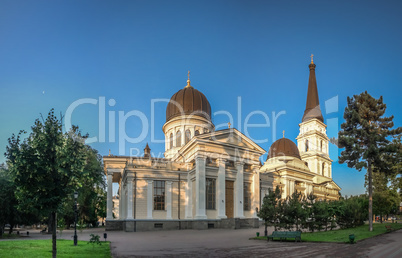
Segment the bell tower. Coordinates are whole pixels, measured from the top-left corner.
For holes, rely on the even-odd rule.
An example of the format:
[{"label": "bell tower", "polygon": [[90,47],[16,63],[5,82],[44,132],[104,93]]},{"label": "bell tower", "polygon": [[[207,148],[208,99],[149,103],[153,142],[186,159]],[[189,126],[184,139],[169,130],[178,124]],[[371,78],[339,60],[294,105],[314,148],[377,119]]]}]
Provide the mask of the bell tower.
[{"label": "bell tower", "polygon": [[332,161],[329,156],[329,139],[326,133],[326,127],[320,108],[318,92],[315,71],[316,66],[313,61],[313,55],[311,55],[311,62],[309,65],[310,74],[309,79],[306,106],[301,124],[299,124],[300,130],[298,137],[296,138],[299,151],[302,159],[313,173],[328,178],[332,178]]}]

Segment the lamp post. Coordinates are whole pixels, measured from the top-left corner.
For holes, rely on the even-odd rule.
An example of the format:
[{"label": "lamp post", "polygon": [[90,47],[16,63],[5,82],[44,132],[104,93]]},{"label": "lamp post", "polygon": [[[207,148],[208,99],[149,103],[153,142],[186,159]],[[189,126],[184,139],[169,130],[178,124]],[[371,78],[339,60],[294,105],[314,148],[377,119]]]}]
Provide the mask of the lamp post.
[{"label": "lamp post", "polygon": [[78,211],[77,208],[77,204],[78,192],[77,191],[74,193],[75,203],[74,207],[75,215],[74,232],[74,246],[77,246],[77,230],[76,232],[77,226],[77,215]]}]

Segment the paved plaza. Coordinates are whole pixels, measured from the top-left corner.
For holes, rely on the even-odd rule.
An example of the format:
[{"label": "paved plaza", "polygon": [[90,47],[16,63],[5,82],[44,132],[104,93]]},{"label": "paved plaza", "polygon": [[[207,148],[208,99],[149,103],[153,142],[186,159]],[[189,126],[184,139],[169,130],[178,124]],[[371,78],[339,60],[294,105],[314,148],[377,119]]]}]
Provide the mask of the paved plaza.
[{"label": "paved plaza", "polygon": [[[167,256],[172,257],[261,257],[266,256],[285,257],[402,257],[402,230],[397,231],[361,241],[354,245],[333,243],[320,243],[288,242],[253,240],[249,240],[250,237],[254,237],[257,231],[263,234],[263,226],[258,229],[246,229],[234,230],[222,229],[200,230],[164,231],[152,232],[133,232],[111,231],[107,232],[108,236],[107,240],[111,241],[112,257],[119,257]],[[82,233],[78,232],[79,240],[89,240],[89,234],[94,233],[99,234],[103,240],[104,229],[93,229],[83,231]],[[50,239],[52,235],[42,234],[38,231],[30,231],[30,236],[22,239]],[[73,230],[64,230],[61,238],[72,240]],[[272,232],[271,227],[268,232]],[[21,231],[25,235],[25,231]]]}]

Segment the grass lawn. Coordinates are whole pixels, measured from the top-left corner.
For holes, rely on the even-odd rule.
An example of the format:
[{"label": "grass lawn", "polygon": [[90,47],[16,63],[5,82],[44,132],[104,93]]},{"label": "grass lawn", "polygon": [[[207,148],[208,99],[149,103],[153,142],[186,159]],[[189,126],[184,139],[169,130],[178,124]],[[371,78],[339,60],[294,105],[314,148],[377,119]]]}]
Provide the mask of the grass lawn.
[{"label": "grass lawn", "polygon": [[[402,229],[402,223],[384,223],[382,224],[378,223],[374,223],[372,232],[368,231],[368,225],[365,225],[354,228],[334,230],[332,231],[325,231],[310,233],[311,232],[302,233],[301,237],[302,241],[307,242],[349,242],[349,234],[355,234],[355,241],[357,241],[372,237],[378,235],[383,234],[387,232],[385,225],[391,226],[393,230]],[[267,238],[263,236],[255,237],[251,239],[257,239],[266,240]],[[294,241],[293,239],[288,241]]]},{"label": "grass lawn", "polygon": [[[26,240],[4,241],[0,241],[0,257],[52,257],[52,239],[49,240]],[[102,242],[102,245],[95,245],[94,247],[86,241],[78,241],[78,245],[74,246],[72,240],[57,240],[57,257],[111,257],[110,250],[110,242]]]}]

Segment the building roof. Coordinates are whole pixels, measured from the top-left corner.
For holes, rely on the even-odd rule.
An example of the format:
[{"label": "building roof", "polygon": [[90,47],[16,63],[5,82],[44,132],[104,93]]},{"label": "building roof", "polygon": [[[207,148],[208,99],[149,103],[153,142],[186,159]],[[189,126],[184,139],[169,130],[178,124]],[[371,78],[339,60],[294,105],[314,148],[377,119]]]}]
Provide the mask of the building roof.
[{"label": "building roof", "polygon": [[270,148],[268,153],[267,160],[271,158],[285,156],[289,156],[301,159],[299,151],[295,143],[292,141],[286,138],[281,138],[273,143]]},{"label": "building roof", "polygon": [[320,120],[322,122],[324,121],[320,108],[318,92],[316,78],[315,73],[315,69],[316,65],[314,64],[312,59],[310,66],[309,64],[310,73],[309,78],[306,106],[306,108],[301,122],[305,122],[314,118]]},{"label": "building roof", "polygon": [[195,115],[203,117],[211,121],[211,107],[209,102],[203,93],[195,89],[190,84],[190,79],[187,80],[187,86],[180,90],[172,96],[167,106],[166,111],[166,122],[173,118],[177,116],[184,115]]}]

